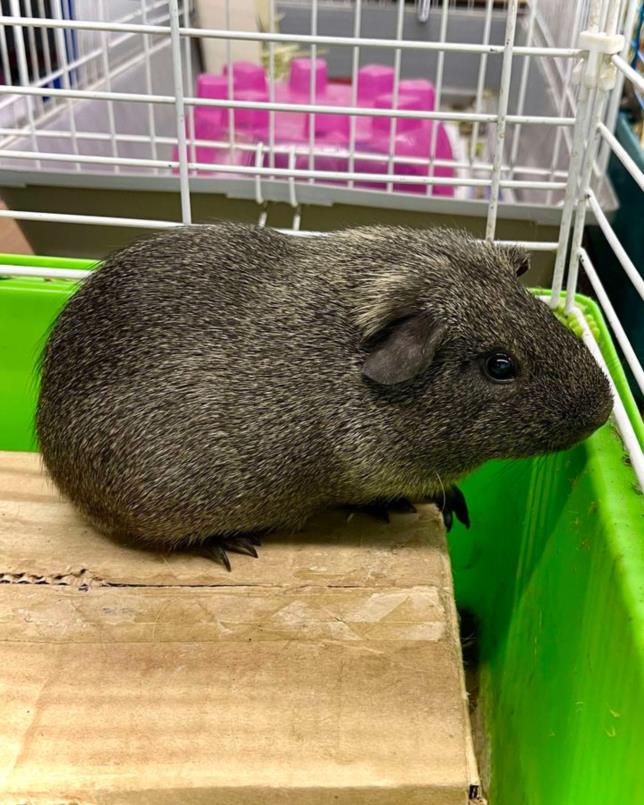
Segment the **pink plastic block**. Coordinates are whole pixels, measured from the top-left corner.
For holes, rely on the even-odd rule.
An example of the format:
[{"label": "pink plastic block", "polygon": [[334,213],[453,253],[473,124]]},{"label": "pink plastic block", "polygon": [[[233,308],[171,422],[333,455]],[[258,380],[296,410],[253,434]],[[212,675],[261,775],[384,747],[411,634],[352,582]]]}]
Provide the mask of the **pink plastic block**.
[{"label": "pink plastic block", "polygon": [[[204,107],[195,108],[195,138],[217,140],[224,136],[227,123],[227,112],[224,108]],[[200,74],[197,79],[197,97],[212,99],[224,99],[228,97],[227,79],[223,76],[219,76],[208,74]],[[210,153],[213,149],[207,149]]]},{"label": "pink plastic block", "polygon": [[[418,177],[418,184],[393,183],[395,191],[426,193],[428,188],[423,182],[427,175],[433,132],[436,139],[433,159],[452,160],[452,150],[448,135],[442,123],[424,118],[397,118],[393,148],[393,174]],[[284,104],[306,102],[310,94],[312,70],[315,84],[316,102],[328,106],[350,106],[353,88],[348,83],[328,81],[326,60],[302,58],[292,60],[288,80],[275,82],[275,100]],[[374,174],[375,181],[355,185],[377,190],[386,189],[381,175],[388,172],[392,118],[360,115],[355,117],[355,150],[366,155],[354,161],[355,171]],[[331,114],[315,113],[314,118],[315,169],[320,172],[347,173],[349,168],[350,116],[342,113]],[[276,111],[274,115],[274,137],[276,145],[288,148],[274,155],[274,167],[283,169],[293,165],[300,169],[309,169],[309,154],[292,155],[291,146],[307,149],[310,142],[311,114],[302,112]],[[358,73],[358,102],[363,108],[392,109],[393,99],[394,69],[388,65],[365,65]],[[235,100],[265,102],[269,99],[265,72],[261,66],[248,62],[234,62],[232,68]],[[259,140],[268,146],[269,110],[252,108],[234,110],[235,140],[255,145]],[[430,81],[418,78],[400,80],[398,87],[398,100],[395,109],[431,112],[435,106],[435,89]],[[195,112],[195,134],[199,140],[226,140],[229,135],[229,110],[198,106]],[[212,170],[200,171],[201,175],[218,176],[217,165],[254,165],[255,152],[236,149],[200,146],[196,150],[197,161],[214,166]],[[224,69],[224,75],[201,75],[197,81],[197,97],[224,99],[228,97],[228,78]],[[454,176],[453,167],[433,165],[431,170],[434,176]],[[434,195],[453,196],[455,188],[448,186],[434,186]],[[314,180],[344,185],[347,181],[337,177]],[[420,159],[426,164],[401,162],[402,157]],[[264,153],[264,166],[270,166],[269,153]],[[218,174],[229,177],[236,174]]]},{"label": "pink plastic block", "polygon": [[[316,171],[324,171],[344,173],[348,172],[348,158],[346,154],[347,141],[343,133],[331,132],[325,139],[323,144],[319,145],[312,165]],[[298,155],[295,168],[308,170],[310,161],[308,155]],[[320,179],[319,181],[334,184],[347,184],[342,179]]]},{"label": "pink plastic block", "polygon": [[[395,108],[404,111],[422,111],[422,102],[415,94],[404,94],[399,96],[397,104]],[[401,133],[419,128],[422,124],[422,120],[418,118],[396,118],[397,122],[396,128],[396,132]],[[373,127],[374,131],[379,133],[384,132],[388,134],[391,130],[392,126],[392,119],[388,117],[373,117]],[[375,107],[379,109],[393,109],[393,99],[392,94],[384,94],[378,96],[375,100]]]},{"label": "pink plastic block", "polygon": [[[195,138],[199,140],[217,140],[222,139],[225,133],[225,128],[227,124],[227,111],[220,108],[197,107],[195,111]],[[188,127],[186,127],[187,132],[189,133]]]},{"label": "pink plastic block", "polygon": [[[276,136],[275,141],[277,145],[284,146],[301,146],[307,149],[309,142],[309,138],[304,135],[303,127],[299,127],[297,131],[292,128],[283,128],[280,130],[276,130]],[[286,169],[292,166],[290,153],[282,151],[274,153],[274,167]],[[265,166],[268,166],[270,162],[268,153],[265,157]],[[298,157],[296,156],[295,164],[297,165],[297,161]]]},{"label": "pink plastic block", "polygon": [[424,110],[431,111],[435,109],[435,92],[434,85],[429,81],[422,79],[406,79],[399,82],[399,96],[404,95],[412,95],[418,99],[420,104],[419,108]]},{"label": "pink plastic block", "polygon": [[376,97],[393,91],[394,79],[394,68],[383,65],[374,64],[367,65],[358,71],[358,102],[365,105],[372,105]]},{"label": "pink plastic block", "polygon": [[[252,130],[260,130],[264,129],[268,126],[269,116],[269,110],[253,108],[236,108],[234,112],[234,118],[235,126],[241,129]],[[268,102],[268,94],[267,90],[239,90],[235,89],[235,99],[240,101],[249,102]]]},{"label": "pink plastic block", "polygon": [[197,79],[197,97],[215,99],[223,99],[228,97],[228,82],[226,77],[217,75],[207,74],[200,74]]},{"label": "pink plastic block", "polygon": [[312,60],[308,58],[297,58],[292,60],[290,64],[289,81],[289,88],[292,93],[299,95],[310,95],[311,83],[311,73],[313,68],[315,72],[314,80],[316,99],[325,93],[327,86],[327,64],[325,60],[321,59],[316,59],[314,65]]},{"label": "pink plastic block", "polygon": [[[314,129],[316,137],[322,137],[327,139],[331,136],[338,136],[342,138],[348,139],[350,131],[350,116],[345,114],[329,114],[317,113],[314,117]],[[311,115],[305,114],[305,133],[308,138],[310,131],[310,127]]]},{"label": "pink plastic block", "polygon": [[[430,151],[434,121],[431,121],[421,128],[401,134],[397,134],[394,140],[394,149],[393,172],[399,175],[418,176],[420,180],[428,175],[428,165],[412,164],[396,160],[396,157],[416,157],[427,161]],[[390,137],[386,132],[375,134],[368,143],[361,143],[359,149],[373,152],[375,159],[356,159],[356,171],[363,173],[383,174],[388,172]],[[449,139],[442,123],[439,123],[436,134],[436,147],[433,155],[435,159],[453,159]],[[423,193],[427,192],[426,186],[421,180],[418,184],[394,183],[394,191],[409,192]],[[433,166],[433,176],[454,176],[454,170],[448,166]],[[455,189],[451,186],[434,186],[434,195],[453,196]],[[386,189],[386,183],[356,182],[357,186],[381,190]]]},{"label": "pink plastic block", "polygon": [[[267,87],[266,75],[264,70],[261,66],[251,62],[241,61],[237,61],[232,64],[234,95],[239,91],[266,91]],[[224,75],[227,79],[227,64],[223,71]]]},{"label": "pink plastic block", "polygon": [[[433,126],[437,125],[435,147],[432,155],[433,159],[452,160],[452,151],[448,136],[444,126],[441,122],[432,121],[428,123],[427,136],[423,143],[424,148],[431,144]],[[423,167],[418,173],[423,176],[431,175],[439,177],[454,177],[455,173],[453,168],[449,166],[434,166],[429,170]],[[432,185],[433,196],[453,197],[454,193],[454,186],[448,185]],[[407,185],[407,192],[426,192],[425,186]],[[404,174],[409,166],[401,165],[397,173]],[[405,187],[394,184],[394,189],[404,190]],[[428,151],[416,151],[422,156],[426,156]]]}]

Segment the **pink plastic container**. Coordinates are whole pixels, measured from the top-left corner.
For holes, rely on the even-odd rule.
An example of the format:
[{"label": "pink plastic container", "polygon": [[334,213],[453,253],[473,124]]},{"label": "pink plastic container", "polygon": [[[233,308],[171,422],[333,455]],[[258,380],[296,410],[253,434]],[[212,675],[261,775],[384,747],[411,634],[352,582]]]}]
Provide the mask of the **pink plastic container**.
[{"label": "pink plastic container", "polygon": [[[243,91],[257,91],[261,92],[267,90],[267,81],[264,69],[259,65],[250,62],[242,61],[232,63],[233,81],[234,92]],[[227,78],[227,66],[224,66],[223,75]]]},{"label": "pink plastic container", "polygon": [[[343,174],[349,170],[348,150],[351,144],[351,116],[345,114],[278,111],[274,113],[274,138],[276,145],[309,148],[312,124],[315,153],[313,163],[315,170]],[[433,159],[453,160],[450,140],[442,123],[425,119],[397,117],[393,145],[393,170],[395,174],[418,176],[419,184],[394,183],[394,189],[401,192],[428,192],[422,178],[428,176],[428,166],[399,161],[404,158],[429,159],[434,126],[436,130]],[[365,108],[431,111],[435,107],[434,85],[424,78],[399,80],[397,101],[394,106],[394,69],[388,65],[370,64],[360,68],[357,77],[357,103]],[[351,106],[353,97],[351,85],[328,80],[326,60],[298,58],[291,61],[288,80],[275,83],[275,100],[280,103],[307,104],[311,103],[311,84],[313,80],[316,106]],[[355,150],[354,171],[379,175],[387,173],[392,132],[392,119],[384,116],[355,115]],[[248,62],[234,62],[231,68],[234,100],[267,102],[269,97],[266,73],[261,66]],[[235,141],[269,144],[269,110],[251,107],[234,110]],[[229,134],[230,112],[224,108],[196,107],[195,112],[195,134],[197,139],[227,141]],[[199,146],[196,150],[197,161],[214,165],[207,175],[216,175],[217,164],[254,164],[254,152],[250,150],[234,150]],[[225,69],[223,75],[201,74],[197,80],[196,95],[201,98],[225,99],[229,97],[229,78]],[[309,169],[309,155],[300,153],[293,158],[288,149],[274,155],[274,167],[286,168],[294,164],[297,169]],[[432,173],[437,176],[455,176],[451,166],[433,166]],[[450,186],[434,186],[434,195],[453,196],[454,188]],[[368,189],[382,190],[387,186],[382,181],[355,183]],[[317,181],[346,184],[347,180],[337,176]],[[264,165],[270,164],[266,155]]]},{"label": "pink plastic container", "polygon": [[[375,108],[380,109],[394,109],[404,111],[423,111],[422,99],[411,93],[399,95],[398,101],[394,106],[394,99],[392,95],[388,93],[376,97],[375,102]],[[383,134],[389,135],[393,127],[393,119],[390,117],[373,117],[372,128],[375,136],[379,136]],[[423,121],[419,118],[400,118],[396,117],[396,133],[402,133],[416,130],[422,127]]]},{"label": "pink plastic container", "polygon": [[420,109],[431,111],[435,109],[435,90],[432,83],[423,79],[408,79],[399,81],[399,96],[409,95],[417,98]]},{"label": "pink plastic container", "polygon": [[325,59],[316,59],[313,65],[313,60],[306,58],[296,58],[291,61],[290,66],[288,85],[291,94],[297,96],[310,96],[311,92],[311,74],[314,70],[315,75],[313,80],[316,98],[323,96],[327,88],[327,64]]},{"label": "pink plastic container", "polygon": [[365,66],[358,71],[358,101],[361,105],[372,106],[376,97],[384,94],[393,92],[395,74],[393,68],[388,66],[374,64]]}]

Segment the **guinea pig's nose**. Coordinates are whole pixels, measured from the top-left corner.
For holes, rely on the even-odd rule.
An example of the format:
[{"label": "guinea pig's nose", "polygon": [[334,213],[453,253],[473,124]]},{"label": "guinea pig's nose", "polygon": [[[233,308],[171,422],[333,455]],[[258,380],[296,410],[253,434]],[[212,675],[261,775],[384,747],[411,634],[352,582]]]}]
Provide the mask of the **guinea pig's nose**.
[{"label": "guinea pig's nose", "polygon": [[582,402],[577,409],[580,414],[578,421],[581,437],[585,438],[589,436],[607,421],[613,409],[613,399],[610,385],[605,375],[598,366],[596,376],[592,378],[592,386],[587,389]]},{"label": "guinea pig's nose", "polygon": [[606,383],[606,394],[603,398],[602,404],[599,407],[597,413],[597,420],[596,427],[599,427],[605,423],[611,415],[614,405],[612,391],[607,381]]}]

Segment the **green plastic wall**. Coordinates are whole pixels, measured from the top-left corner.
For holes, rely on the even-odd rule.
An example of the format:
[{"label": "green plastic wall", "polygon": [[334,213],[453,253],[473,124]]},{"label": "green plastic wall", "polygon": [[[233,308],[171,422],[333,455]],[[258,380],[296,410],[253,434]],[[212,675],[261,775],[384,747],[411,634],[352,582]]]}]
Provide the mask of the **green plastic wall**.
[{"label": "green plastic wall", "polygon": [[[490,463],[464,481],[473,524],[469,531],[456,525],[449,539],[458,605],[473,612],[480,623],[480,699],[491,757],[490,805],[606,805],[644,802],[641,780],[642,752],[641,723],[644,716],[644,503],[613,425],[608,424],[583,444],[566,453],[524,461]],[[37,388],[37,360],[52,322],[75,286],[67,280],[0,279],[0,449],[35,450],[33,419]],[[643,431],[604,326],[593,304],[581,299],[600,338],[600,344],[641,437]],[[10,257],[4,262],[84,267],[91,262]]]}]

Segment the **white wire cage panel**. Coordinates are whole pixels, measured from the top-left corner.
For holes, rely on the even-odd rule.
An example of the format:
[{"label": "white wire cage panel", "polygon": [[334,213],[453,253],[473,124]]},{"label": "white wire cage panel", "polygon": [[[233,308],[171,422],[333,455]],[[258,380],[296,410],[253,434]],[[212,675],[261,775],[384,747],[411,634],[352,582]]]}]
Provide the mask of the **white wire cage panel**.
[{"label": "white wire cage panel", "polygon": [[[566,186],[576,110],[573,69],[581,53],[577,39],[588,17],[588,0],[565,4],[564,24],[554,0],[469,0],[426,3],[308,0],[216,0],[169,3],[165,0],[4,0],[0,52],[5,85],[0,87],[0,166],[8,182],[20,181],[19,172],[39,170],[39,182],[91,185],[95,176],[130,177],[130,187],[173,187],[185,136],[191,189],[260,200],[328,204],[333,201],[437,210],[458,203],[464,212],[484,216],[489,200],[495,216],[498,204],[523,209],[526,217],[557,222]],[[257,93],[237,89],[237,56],[248,55],[250,44],[265,84]],[[208,67],[219,71],[227,98],[202,97],[199,74]],[[366,104],[361,96],[364,83],[382,78],[385,92]],[[421,86],[432,98],[410,103],[410,88]],[[297,67],[304,71],[297,93],[286,91]],[[609,210],[615,203],[606,183],[597,190]],[[170,20],[175,6],[179,39],[173,49]],[[325,61],[327,87],[321,91],[317,66]],[[199,25],[212,18],[223,26],[215,29]],[[210,125],[221,109],[223,125]],[[375,64],[385,74],[368,73]]]},{"label": "white wire cage panel", "polygon": [[[644,78],[629,65],[629,45],[639,0],[581,0],[561,5],[557,0],[437,0],[433,3],[305,0],[196,0],[117,0],[2,0],[0,23],[0,172],[5,185],[117,189],[158,189],[180,197],[180,217],[170,221],[141,210],[139,217],[122,216],[118,192],[110,215],[94,215],[41,208],[0,210],[0,216],[30,221],[156,229],[190,223],[195,193],[221,194],[257,202],[258,222],[266,224],[266,202],[285,201],[293,207],[292,231],[299,230],[301,205],[349,203],[412,210],[460,211],[485,217],[485,237],[495,239],[499,217],[518,215],[557,223],[558,241],[521,243],[530,250],[552,250],[556,258],[549,302],[578,317],[590,348],[602,359],[574,298],[580,273],[590,282],[635,381],[644,394],[644,371],[581,239],[588,220],[598,223],[627,281],[644,300],[644,280],[610,225],[615,202],[604,171],[611,153],[643,190],[644,175],[613,134],[624,81],[644,92]],[[615,415],[637,476],[644,489],[644,457],[623,403],[616,394]],[[364,102],[360,82],[377,82],[385,76],[384,102]],[[255,76],[262,87],[253,91],[236,86],[238,74]],[[217,140],[200,119],[204,113],[216,120]],[[23,266],[2,266],[2,275],[27,273]],[[448,146],[443,155],[436,150],[440,131]],[[429,90],[432,101],[418,103],[418,94]],[[379,135],[380,151],[373,151],[373,132]],[[218,91],[200,92],[204,82]],[[221,27],[204,27],[208,18]],[[416,101],[407,103],[409,86]]]},{"label": "white wire cage panel", "polygon": [[[127,0],[52,0],[3,0],[2,9],[11,11],[0,25],[0,47],[3,93],[0,97],[0,150],[4,159],[5,154],[18,150],[78,157],[74,162],[38,160],[37,167],[47,172],[118,173],[128,166],[118,164],[119,157],[150,160],[158,158],[157,133],[177,137],[174,111],[170,105],[161,103],[132,104],[118,99],[118,95],[135,90],[152,98],[172,90],[172,63],[169,37],[133,33],[127,26],[160,26],[169,31],[169,9],[167,0],[146,0],[140,3]],[[11,167],[34,171],[35,161],[21,163],[15,158]],[[98,166],[87,158],[108,156],[114,160],[111,164]],[[94,24],[83,28],[70,28],[80,20],[92,20]],[[104,101],[97,100],[102,92],[115,97]],[[23,24],[7,24],[8,20],[23,19]],[[29,95],[18,94],[24,87],[32,91]],[[114,24],[118,30],[107,30]]]}]

